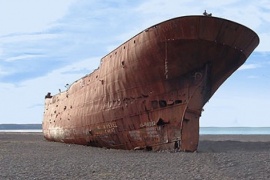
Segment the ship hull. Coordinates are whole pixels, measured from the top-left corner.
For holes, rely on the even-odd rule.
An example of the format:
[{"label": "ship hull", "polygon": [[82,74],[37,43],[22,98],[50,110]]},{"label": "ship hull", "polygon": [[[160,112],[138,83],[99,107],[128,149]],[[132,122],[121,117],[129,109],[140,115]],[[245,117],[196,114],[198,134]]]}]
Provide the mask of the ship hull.
[{"label": "ship hull", "polygon": [[104,57],[98,69],[75,82],[65,91],[54,96],[45,96],[45,109],[43,123],[43,132],[46,139],[52,141],[121,149],[146,149],[150,150],[173,149],[185,151],[195,151],[198,145],[199,137],[199,120],[203,107],[225,80],[244,63],[259,42],[258,36],[250,29],[234,22],[219,18],[200,16],[187,16],[169,20],[151,27],[135,36]]}]

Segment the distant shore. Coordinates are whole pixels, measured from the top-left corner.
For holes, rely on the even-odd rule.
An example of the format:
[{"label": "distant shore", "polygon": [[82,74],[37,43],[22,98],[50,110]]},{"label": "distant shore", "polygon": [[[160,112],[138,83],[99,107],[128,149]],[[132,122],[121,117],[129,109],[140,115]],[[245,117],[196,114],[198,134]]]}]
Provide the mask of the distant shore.
[{"label": "distant shore", "polygon": [[174,152],[154,152],[118,150],[77,145],[52,142],[45,141],[42,134],[34,132],[30,133],[0,132],[0,179],[270,179],[270,135],[201,135],[197,153]]},{"label": "distant shore", "polygon": [[35,130],[40,129],[41,131],[42,127],[42,124],[0,124],[0,130],[30,130],[34,129]]},{"label": "distant shore", "polygon": [[[200,135],[209,135],[213,134],[224,135],[230,135],[228,134],[234,135],[238,135],[243,134],[248,135],[252,134],[253,135],[270,135],[270,127],[200,127]],[[0,132],[42,132],[42,125],[40,124],[0,124]]]}]

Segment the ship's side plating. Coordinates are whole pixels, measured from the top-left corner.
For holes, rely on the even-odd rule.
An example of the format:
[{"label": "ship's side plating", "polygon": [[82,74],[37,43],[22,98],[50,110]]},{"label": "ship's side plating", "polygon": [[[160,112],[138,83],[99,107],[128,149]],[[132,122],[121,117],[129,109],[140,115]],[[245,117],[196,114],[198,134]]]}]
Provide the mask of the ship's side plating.
[{"label": "ship's side plating", "polygon": [[53,96],[48,95],[45,100],[45,108],[43,124],[44,137],[49,140],[113,148],[132,149],[136,148],[159,149],[179,149],[187,151],[193,151],[197,149],[199,137],[199,119],[203,107],[217,89],[238,67],[242,65],[250,54],[259,43],[259,38],[253,31],[239,24],[219,18],[199,16],[187,16],[173,19],[156,25],[147,29],[129,40],[103,58],[99,68],[92,73],[73,83],[68,90]]}]

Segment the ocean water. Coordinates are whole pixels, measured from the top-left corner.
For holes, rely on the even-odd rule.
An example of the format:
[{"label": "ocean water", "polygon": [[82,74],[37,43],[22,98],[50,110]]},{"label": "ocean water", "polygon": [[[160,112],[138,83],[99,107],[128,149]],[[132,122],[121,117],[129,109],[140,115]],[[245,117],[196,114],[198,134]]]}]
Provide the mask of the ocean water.
[{"label": "ocean water", "polygon": [[260,135],[270,134],[270,127],[200,127],[200,133],[201,135],[214,134],[229,134],[233,135],[234,134],[239,135],[244,134],[242,135],[248,134],[252,134],[256,135],[256,134]]},{"label": "ocean water", "polygon": [[26,129],[20,130],[22,129],[17,129],[15,130],[0,130],[0,132],[42,132],[42,130],[40,129]]},{"label": "ocean water", "polygon": [[[264,135],[266,134],[270,134],[270,127],[200,127],[200,134],[203,135],[208,135],[214,134],[212,135],[218,134],[216,135],[225,134],[231,134],[231,135],[235,134],[239,135],[244,134],[242,135],[249,134],[260,134]],[[26,129],[22,130],[18,129],[14,129],[16,130],[0,130],[0,132],[42,132],[42,130],[40,129]]]}]

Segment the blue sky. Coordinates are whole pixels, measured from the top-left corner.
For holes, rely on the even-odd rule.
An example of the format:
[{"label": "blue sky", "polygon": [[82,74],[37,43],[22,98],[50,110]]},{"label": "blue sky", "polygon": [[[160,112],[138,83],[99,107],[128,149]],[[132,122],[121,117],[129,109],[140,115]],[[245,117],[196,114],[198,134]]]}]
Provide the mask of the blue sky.
[{"label": "blue sky", "polygon": [[66,84],[74,81],[91,72],[98,67],[100,59],[112,50],[130,38],[146,28],[162,21],[179,16],[190,15],[201,15],[205,9],[215,16],[232,20],[249,27],[255,31],[260,36],[260,44],[244,65],[231,76],[219,89],[206,105],[199,124],[204,127],[213,126],[243,126],[270,127],[270,5],[270,0],[227,0],[223,2],[208,0],[201,1],[189,0],[172,0],[168,1],[160,0],[137,1],[119,0],[10,0],[0,0],[0,100],[0,123],[41,123],[44,109],[44,97],[47,92],[57,93],[59,88],[64,90]]}]

